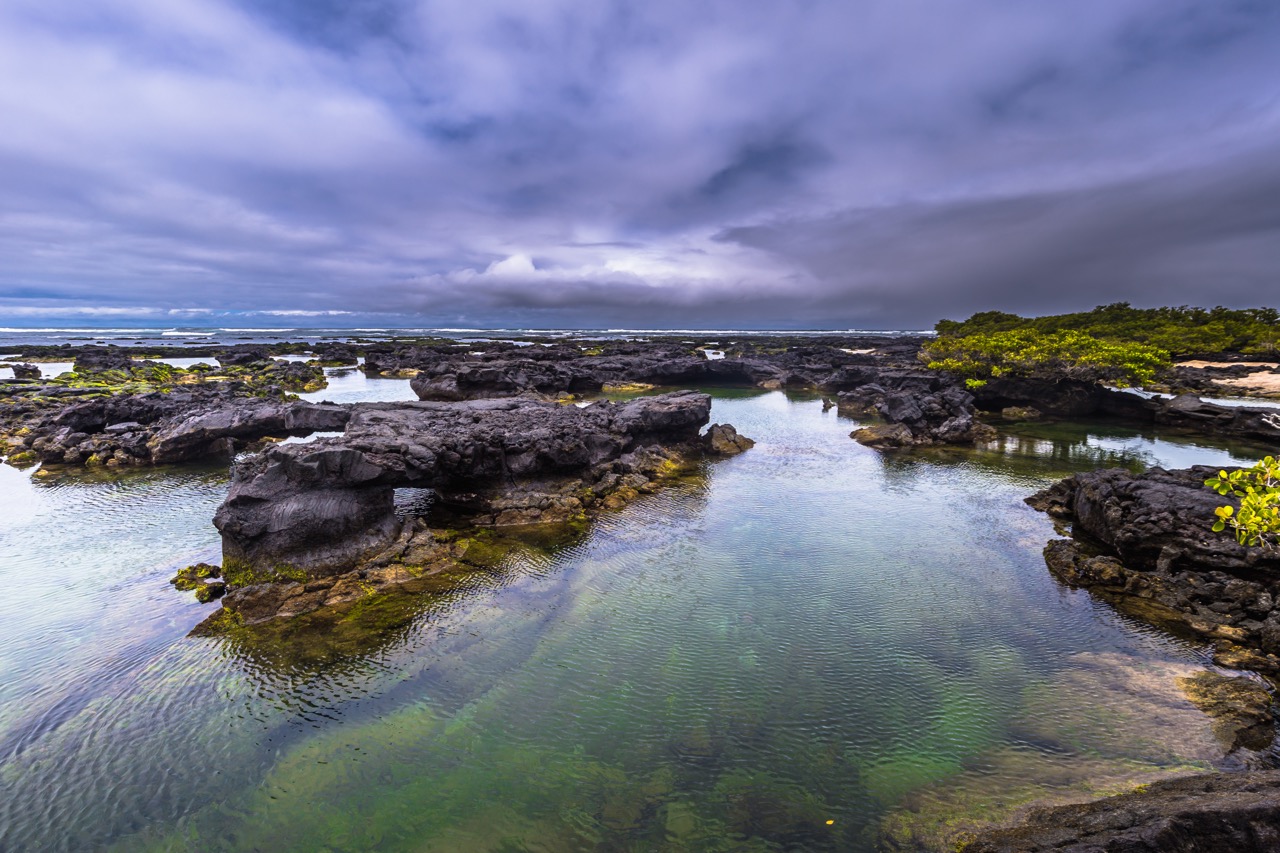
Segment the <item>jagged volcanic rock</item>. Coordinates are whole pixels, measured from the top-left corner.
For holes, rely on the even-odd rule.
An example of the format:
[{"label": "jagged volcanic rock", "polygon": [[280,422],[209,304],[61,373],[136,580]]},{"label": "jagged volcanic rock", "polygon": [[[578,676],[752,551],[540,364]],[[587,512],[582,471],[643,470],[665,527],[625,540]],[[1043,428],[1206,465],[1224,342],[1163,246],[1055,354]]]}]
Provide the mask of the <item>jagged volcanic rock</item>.
[{"label": "jagged volcanic rock", "polygon": [[887,425],[874,425],[854,431],[851,436],[865,445],[880,448],[941,444],[964,444],[994,438],[995,429],[976,420],[974,397],[949,378],[930,371],[912,370],[881,371],[877,381],[861,385],[854,390],[840,393],[837,398],[838,411],[845,415],[875,414],[887,421]]},{"label": "jagged volcanic rock", "polygon": [[34,421],[9,452],[26,451],[45,463],[81,464],[91,460],[104,464],[139,465],[175,463],[213,456],[228,456],[236,449],[259,438],[306,434],[319,430],[342,430],[349,413],[345,407],[238,396],[236,388],[210,385],[172,392],[100,397],[71,404]]},{"label": "jagged volcanic rock", "polygon": [[1183,568],[1244,572],[1280,569],[1280,555],[1262,548],[1241,546],[1229,534],[1213,532],[1214,508],[1229,500],[1204,486],[1205,479],[1217,475],[1217,468],[1201,466],[1173,471],[1155,468],[1139,474],[1117,468],[1076,474],[1026,499],[1030,505],[1057,517],[1072,519],[1076,532],[1102,544],[1115,553],[1126,566],[1136,569],[1168,571]]},{"label": "jagged volcanic rock", "polygon": [[1156,468],[1140,474],[1117,469],[1080,473],[1026,499],[1031,506],[1073,523],[1074,540],[1054,540],[1045,549],[1046,564],[1054,575],[1070,584],[1091,589],[1131,613],[1166,626],[1185,629],[1216,642],[1221,662],[1272,672],[1280,672],[1280,553],[1273,549],[1239,545],[1229,533],[1213,533],[1214,508],[1229,500],[1204,487],[1204,480],[1218,471],[1204,466],[1174,472]]}]

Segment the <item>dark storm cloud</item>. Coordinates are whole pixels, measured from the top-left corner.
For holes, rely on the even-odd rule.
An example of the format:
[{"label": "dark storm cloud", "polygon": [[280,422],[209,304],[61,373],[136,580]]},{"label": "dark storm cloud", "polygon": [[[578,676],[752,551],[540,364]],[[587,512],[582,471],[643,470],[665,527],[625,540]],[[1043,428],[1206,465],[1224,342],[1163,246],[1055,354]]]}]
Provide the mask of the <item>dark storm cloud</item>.
[{"label": "dark storm cloud", "polygon": [[1112,301],[1253,304],[1277,301],[1280,113],[1280,4],[1239,0],[1081,0],[1067,5],[978,0],[963,4],[919,0],[585,3],[580,0],[361,0],[346,3],[293,0],[120,0],[91,7],[68,0],[13,0],[0,13],[0,315],[11,322],[222,317],[222,311],[330,312],[403,324],[600,325],[918,326],[986,307],[1042,312]]},{"label": "dark storm cloud", "polygon": [[808,269],[824,294],[820,301],[840,315],[864,314],[886,325],[909,325],[926,310],[936,318],[965,315],[980,305],[1027,313],[1055,312],[1123,300],[1144,304],[1254,305],[1280,302],[1280,150],[1280,146],[1217,164],[1093,187],[983,199],[900,205],[890,210],[855,210],[824,217],[729,229],[719,239],[775,252]]}]

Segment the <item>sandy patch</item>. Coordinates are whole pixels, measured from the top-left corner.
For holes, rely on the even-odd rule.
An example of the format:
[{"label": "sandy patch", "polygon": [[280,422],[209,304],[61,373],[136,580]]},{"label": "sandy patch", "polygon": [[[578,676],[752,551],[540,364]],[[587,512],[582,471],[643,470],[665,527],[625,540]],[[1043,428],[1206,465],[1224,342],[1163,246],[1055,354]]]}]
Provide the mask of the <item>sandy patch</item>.
[{"label": "sandy patch", "polygon": [[1218,380],[1216,385],[1225,386],[1235,389],[1244,390],[1272,395],[1280,395],[1280,374],[1265,371],[1238,378]]},{"label": "sandy patch", "polygon": [[1239,366],[1248,367],[1253,367],[1272,368],[1278,365],[1273,362],[1212,362],[1200,360],[1193,360],[1184,362],[1178,362],[1175,366],[1201,369],[1212,368],[1226,368]]}]

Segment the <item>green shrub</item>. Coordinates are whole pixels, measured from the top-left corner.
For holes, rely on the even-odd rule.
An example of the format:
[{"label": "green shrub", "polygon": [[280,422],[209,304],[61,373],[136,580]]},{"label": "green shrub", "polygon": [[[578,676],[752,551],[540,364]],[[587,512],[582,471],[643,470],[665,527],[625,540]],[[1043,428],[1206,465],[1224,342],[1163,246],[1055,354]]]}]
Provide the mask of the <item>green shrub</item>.
[{"label": "green shrub", "polygon": [[963,376],[970,388],[978,387],[989,378],[1006,376],[1104,380],[1120,385],[1143,384],[1153,380],[1157,372],[1169,366],[1169,354],[1165,351],[1148,345],[1107,341],[1076,331],[1061,331],[1045,334],[1029,329],[1017,329],[953,337],[940,337],[925,346],[922,356],[930,368]]},{"label": "green shrub", "polygon": [[1090,311],[1030,318],[999,311],[980,312],[963,321],[943,320],[934,327],[940,336],[957,338],[1025,329],[1045,334],[1067,331],[1081,332],[1100,339],[1146,344],[1179,355],[1225,351],[1273,353],[1280,349],[1280,312],[1273,308],[1229,309],[1220,306],[1210,309],[1185,306],[1137,309],[1125,302],[1096,307]]},{"label": "green shrub", "polygon": [[1227,504],[1215,509],[1216,520],[1211,529],[1220,533],[1229,527],[1233,530],[1237,542],[1243,545],[1275,548],[1280,542],[1280,462],[1268,455],[1251,468],[1232,471],[1221,470],[1218,477],[1206,479],[1205,484],[1221,495],[1231,495],[1240,499],[1239,510]]}]

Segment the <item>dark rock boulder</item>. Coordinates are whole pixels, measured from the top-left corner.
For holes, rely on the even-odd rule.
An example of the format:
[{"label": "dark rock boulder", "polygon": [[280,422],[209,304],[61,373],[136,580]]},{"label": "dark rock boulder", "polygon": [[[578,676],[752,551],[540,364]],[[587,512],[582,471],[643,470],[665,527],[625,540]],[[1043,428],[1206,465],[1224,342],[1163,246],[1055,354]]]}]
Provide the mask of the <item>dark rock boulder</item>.
[{"label": "dark rock boulder", "polygon": [[350,344],[332,343],[326,343],[315,346],[314,356],[323,366],[355,366],[358,362],[358,353],[356,348]]},{"label": "dark rock boulder", "polygon": [[216,353],[216,357],[220,365],[224,367],[236,367],[245,366],[272,361],[272,353],[264,347],[242,346],[233,348],[221,350]]},{"label": "dark rock boulder", "polygon": [[874,449],[892,449],[916,446],[915,436],[909,428],[901,424],[876,424],[871,426],[860,428],[849,435],[861,444]]},{"label": "dark rock boulder", "polygon": [[532,395],[553,397],[561,393],[599,392],[605,381],[593,375],[592,365],[579,358],[564,365],[541,359],[521,359],[478,362],[441,360],[412,379],[411,386],[421,400],[453,401]]},{"label": "dark rock boulder", "polygon": [[152,464],[166,464],[216,454],[219,446],[234,447],[235,441],[246,442],[268,436],[280,438],[293,435],[305,435],[319,431],[341,431],[352,414],[349,408],[330,404],[260,402],[221,407],[187,417],[173,419],[152,434],[146,442]]},{"label": "dark rock boulder", "polygon": [[1270,548],[1240,546],[1230,534],[1212,532],[1213,509],[1229,500],[1204,487],[1203,480],[1217,473],[1216,469],[1202,467],[1176,471],[1152,469],[1141,475],[1118,469],[1077,474],[1026,499],[1034,507],[1073,524],[1073,540],[1054,540],[1044,550],[1049,571],[1065,583],[1090,589],[1128,613],[1174,630],[1186,631],[1216,643],[1220,663],[1274,673],[1280,671],[1280,553]]},{"label": "dark rock boulder", "polygon": [[1157,853],[1272,853],[1280,848],[1280,770],[1248,773],[1192,776],[1153,783],[1144,790],[1083,804],[1036,810],[1020,826],[983,832],[963,847],[966,853]]},{"label": "dark rock boulder", "polygon": [[839,394],[837,398],[838,411],[847,416],[874,414],[888,422],[889,426],[871,426],[855,431],[852,436],[861,443],[878,448],[941,444],[968,444],[995,438],[995,429],[977,420],[973,396],[947,378],[929,371],[892,371],[881,374],[880,380]]},{"label": "dark rock boulder", "polygon": [[93,373],[110,370],[122,370],[127,371],[132,368],[133,362],[128,352],[114,347],[101,347],[87,346],[82,348],[77,352],[73,366],[73,370],[78,373]]},{"label": "dark rock boulder", "polygon": [[724,456],[737,455],[755,446],[754,440],[738,434],[735,428],[729,424],[712,424],[704,438],[707,449],[711,453]]},{"label": "dark rock boulder", "polygon": [[1056,517],[1073,520],[1075,532],[1101,544],[1116,554],[1125,565],[1133,569],[1166,571],[1184,568],[1244,573],[1280,570],[1280,554],[1263,548],[1239,545],[1230,535],[1212,532],[1215,508],[1230,500],[1203,486],[1205,479],[1217,475],[1216,468],[1201,466],[1171,472],[1155,467],[1139,475],[1119,468],[1082,473],[1066,479],[1026,499],[1029,504]]},{"label": "dark rock boulder", "polygon": [[1105,414],[1110,407],[1131,402],[1139,409],[1145,402],[1139,397],[1110,389],[1096,382],[1066,379],[1055,381],[1044,379],[1013,377],[989,378],[985,384],[974,390],[977,405],[986,410],[997,411],[1010,407],[1032,407],[1045,414],[1060,417],[1081,417]]},{"label": "dark rock boulder", "polygon": [[521,350],[517,357],[507,353],[469,353],[437,358],[431,364],[422,366],[411,385],[421,400],[455,401],[519,396],[552,397],[562,394],[595,393],[610,385],[686,386],[691,385],[723,386],[762,385],[773,382],[781,387],[791,381],[810,381],[794,375],[783,368],[757,358],[729,358],[713,360],[666,348],[655,348],[637,353],[585,356],[571,349],[550,347]]},{"label": "dark rock boulder", "polygon": [[237,396],[235,387],[195,386],[186,391],[106,396],[71,404],[32,421],[18,441],[44,463],[123,465],[171,464],[213,456],[226,456],[249,443],[264,438],[341,430],[350,414],[349,407]]},{"label": "dark rock boulder", "polygon": [[1165,401],[1157,401],[1154,406],[1153,416],[1156,423],[1192,429],[1205,434],[1238,436],[1275,442],[1280,439],[1280,409],[1265,407],[1224,406],[1204,401],[1194,395],[1184,394]]}]

